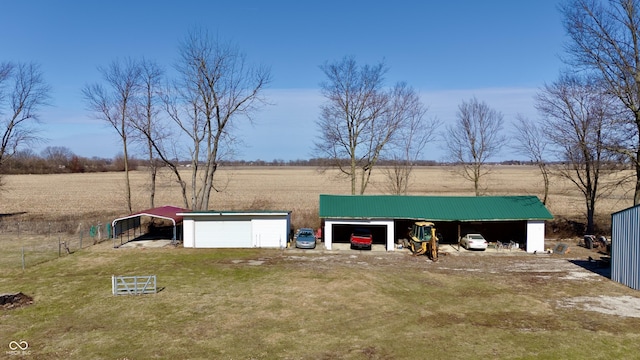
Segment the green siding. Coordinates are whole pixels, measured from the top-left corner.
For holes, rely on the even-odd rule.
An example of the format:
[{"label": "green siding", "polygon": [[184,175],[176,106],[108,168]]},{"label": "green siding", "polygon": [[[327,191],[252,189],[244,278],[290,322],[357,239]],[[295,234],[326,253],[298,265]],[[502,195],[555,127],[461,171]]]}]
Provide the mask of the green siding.
[{"label": "green siding", "polygon": [[548,220],[554,218],[536,196],[426,196],[365,195],[320,195],[320,202],[319,213],[321,218],[406,219],[420,219],[438,221],[457,221]]}]

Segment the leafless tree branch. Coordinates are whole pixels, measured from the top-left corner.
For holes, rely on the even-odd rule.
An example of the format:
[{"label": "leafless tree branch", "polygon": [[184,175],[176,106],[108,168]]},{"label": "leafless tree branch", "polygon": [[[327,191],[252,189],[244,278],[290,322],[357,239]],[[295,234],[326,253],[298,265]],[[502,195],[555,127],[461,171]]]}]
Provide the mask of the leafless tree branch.
[{"label": "leafless tree branch", "polygon": [[474,98],[468,101],[463,101],[458,108],[456,123],[447,127],[446,133],[444,138],[450,159],[454,162],[461,165],[462,175],[465,179],[473,182],[476,196],[481,195],[480,183],[482,178],[488,174],[489,170],[486,165],[489,159],[496,155],[506,143],[506,138],[501,133],[503,126],[503,114],[491,108],[485,103]]}]

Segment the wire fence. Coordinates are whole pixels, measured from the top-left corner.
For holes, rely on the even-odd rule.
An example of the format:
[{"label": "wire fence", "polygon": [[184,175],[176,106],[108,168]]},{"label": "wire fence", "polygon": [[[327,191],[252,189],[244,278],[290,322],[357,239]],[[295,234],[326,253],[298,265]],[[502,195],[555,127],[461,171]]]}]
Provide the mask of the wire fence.
[{"label": "wire fence", "polygon": [[112,231],[110,222],[90,224],[74,222],[14,221],[0,221],[0,267],[4,269],[24,269],[69,255],[88,247],[110,239]]}]

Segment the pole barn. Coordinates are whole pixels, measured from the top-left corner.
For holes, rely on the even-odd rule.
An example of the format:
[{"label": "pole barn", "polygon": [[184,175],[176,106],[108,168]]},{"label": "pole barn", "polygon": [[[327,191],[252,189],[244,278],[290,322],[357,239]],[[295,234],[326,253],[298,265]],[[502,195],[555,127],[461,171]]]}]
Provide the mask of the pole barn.
[{"label": "pole barn", "polygon": [[405,237],[408,229],[414,221],[430,221],[435,223],[441,244],[457,243],[462,235],[468,233],[482,233],[489,241],[514,242],[529,253],[544,251],[545,229],[545,221],[554,218],[536,196],[415,196],[379,195],[331,195],[321,194],[319,201],[319,215],[323,222],[323,234],[326,250],[332,250],[335,243],[348,243],[351,231],[357,227],[371,230],[374,246],[383,246],[388,251],[395,251],[395,240]]}]

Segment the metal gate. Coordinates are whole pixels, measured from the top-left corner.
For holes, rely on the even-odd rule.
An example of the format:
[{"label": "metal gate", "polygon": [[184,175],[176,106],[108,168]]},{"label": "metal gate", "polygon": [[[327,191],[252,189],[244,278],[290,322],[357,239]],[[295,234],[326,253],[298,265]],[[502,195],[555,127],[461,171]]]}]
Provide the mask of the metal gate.
[{"label": "metal gate", "polygon": [[156,275],[144,276],[118,276],[112,275],[112,291],[113,295],[131,295],[150,294],[157,293],[157,288]]}]

